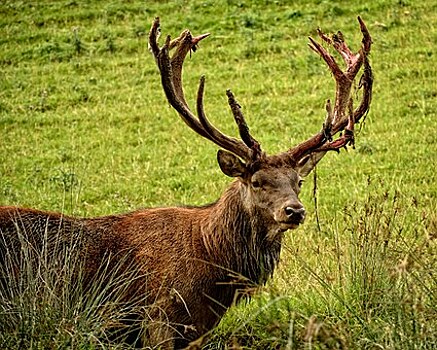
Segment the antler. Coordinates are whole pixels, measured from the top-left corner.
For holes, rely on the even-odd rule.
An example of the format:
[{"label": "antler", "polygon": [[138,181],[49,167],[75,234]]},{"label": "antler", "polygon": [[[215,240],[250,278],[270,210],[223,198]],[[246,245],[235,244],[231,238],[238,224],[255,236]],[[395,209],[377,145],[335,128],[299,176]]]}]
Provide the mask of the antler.
[{"label": "antler", "polygon": [[[328,99],[326,106],[327,115],[321,131],[288,151],[289,155],[297,162],[312,154],[319,153],[315,156],[319,161],[327,151],[332,150],[338,151],[343,147],[350,145],[354,146],[354,125],[368,112],[372,95],[372,88],[373,80],[371,67],[368,60],[368,55],[370,51],[372,41],[369,33],[362,19],[359,16],[358,19],[363,36],[361,49],[355,54],[353,54],[343,39],[343,34],[339,32],[331,38],[327,36],[318,29],[318,33],[322,40],[333,47],[342,57],[346,65],[346,69],[342,71],[333,57],[318,43],[310,37],[310,48],[320,55],[327,64],[335,79],[336,83],[336,90],[334,111]],[[363,96],[360,104],[354,111],[351,95],[352,84],[362,65],[364,65],[364,72],[360,80],[359,88],[363,88]],[[340,137],[333,141],[332,136],[341,131],[344,131]]]},{"label": "antler", "polygon": [[[210,123],[204,111],[203,102],[205,79],[204,75],[201,77],[197,96],[197,111],[198,117],[190,110],[185,98],[182,85],[182,70],[185,57],[191,50],[196,52],[196,45],[203,39],[209,36],[209,33],[195,37],[187,30],[183,31],[179,37],[173,40],[168,35],[164,45],[160,49],[157,42],[160,32],[160,25],[158,16],[153,23],[149,35],[149,46],[155,58],[160,71],[162,84],[164,90],[168,101],[188,126],[197,133],[221,147],[233,153],[246,161],[253,161],[262,155],[259,143],[251,136],[240,107],[236,101],[231,91],[227,90],[228,101],[240,132],[241,140],[225,135]],[[169,53],[172,49],[176,50],[170,59]]]}]

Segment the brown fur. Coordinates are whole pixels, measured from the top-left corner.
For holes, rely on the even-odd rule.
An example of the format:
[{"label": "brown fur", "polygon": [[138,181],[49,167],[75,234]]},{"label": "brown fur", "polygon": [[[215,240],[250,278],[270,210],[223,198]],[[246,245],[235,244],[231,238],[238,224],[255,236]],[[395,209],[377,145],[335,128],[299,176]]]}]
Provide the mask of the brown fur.
[{"label": "brown fur", "polygon": [[150,326],[149,337],[152,344],[162,343],[169,347],[181,347],[212,329],[231,305],[250,289],[265,282],[272,273],[279,259],[283,229],[279,228],[269,208],[282,207],[291,200],[298,205],[296,184],[297,173],[289,166],[276,161],[272,157],[257,165],[255,175],[269,177],[275,189],[266,196],[263,190],[253,189],[250,185],[251,179],[238,179],[228,188],[217,202],[203,207],[177,207],[145,209],[126,214],[94,218],[75,218],[56,213],[6,206],[0,208],[0,233],[9,251],[20,251],[19,234],[24,235],[31,246],[36,250],[41,250],[44,237],[61,237],[64,245],[79,242],[74,248],[79,250],[84,260],[87,277],[90,281],[108,257],[112,256],[115,260],[127,257],[139,267],[142,278],[137,281],[135,294],[145,293],[151,306],[147,315],[152,321],[167,322],[168,326]]}]

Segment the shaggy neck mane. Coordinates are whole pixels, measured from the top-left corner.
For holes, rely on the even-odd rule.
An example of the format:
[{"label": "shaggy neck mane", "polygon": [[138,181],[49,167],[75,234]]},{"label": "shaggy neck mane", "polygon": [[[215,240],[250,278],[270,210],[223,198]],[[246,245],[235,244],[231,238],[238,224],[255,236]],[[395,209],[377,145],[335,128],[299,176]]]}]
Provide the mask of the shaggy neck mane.
[{"label": "shaggy neck mane", "polygon": [[209,216],[202,226],[203,242],[212,262],[223,269],[229,275],[246,280],[250,284],[264,284],[273,271],[279,259],[281,244],[281,234],[274,240],[268,240],[269,227],[258,210],[244,202],[246,188],[237,180],[227,189],[219,200],[208,208]]}]

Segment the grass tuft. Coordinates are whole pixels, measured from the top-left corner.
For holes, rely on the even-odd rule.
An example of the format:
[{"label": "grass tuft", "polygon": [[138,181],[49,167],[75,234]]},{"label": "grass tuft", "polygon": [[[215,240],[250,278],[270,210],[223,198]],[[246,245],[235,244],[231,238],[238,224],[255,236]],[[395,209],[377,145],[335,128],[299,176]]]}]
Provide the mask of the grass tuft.
[{"label": "grass tuft", "polygon": [[140,337],[147,327],[144,318],[147,313],[145,296],[127,301],[126,297],[130,292],[139,277],[134,267],[122,258],[113,266],[109,264],[110,256],[107,264],[102,264],[98,272],[91,280],[85,279],[85,272],[80,252],[80,238],[73,234],[70,242],[65,242],[65,232],[60,232],[56,237],[45,235],[40,250],[33,246],[26,233],[19,230],[19,249],[12,251],[5,241],[0,243],[3,263],[0,267],[0,348],[5,349],[24,348],[29,349],[70,348],[103,349],[113,349],[126,347],[125,341],[134,342],[132,337]]}]

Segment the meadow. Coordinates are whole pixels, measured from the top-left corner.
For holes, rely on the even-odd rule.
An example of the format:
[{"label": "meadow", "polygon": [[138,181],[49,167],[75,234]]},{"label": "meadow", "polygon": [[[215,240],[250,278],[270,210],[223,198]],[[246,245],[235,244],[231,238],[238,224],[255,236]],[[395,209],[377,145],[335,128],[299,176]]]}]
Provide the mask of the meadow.
[{"label": "meadow", "polygon": [[[186,204],[201,205],[215,201],[232,180],[221,173],[216,161],[217,148],[188,129],[166,102],[155,63],[147,47],[147,35],[154,16],[160,16],[163,32],[176,36],[187,27],[195,34],[212,33],[185,64],[186,96],[193,107],[199,76],[206,75],[205,109],[211,121],[229,135],[237,134],[226,100],[225,89],[232,89],[243,109],[251,131],[270,155],[287,149],[320,130],[324,119],[326,99],[333,98],[335,84],[323,61],[308,48],[308,36],[316,37],[319,26],[328,34],[341,30],[352,49],[358,50],[361,38],[356,16],[364,19],[374,40],[370,58],[375,77],[372,106],[356,137],[356,149],[327,155],[305,183],[301,198],[310,215],[303,226],[286,234],[280,265],[272,280],[255,296],[231,309],[212,335],[205,349],[433,349],[437,343],[437,192],[436,179],[437,149],[437,28],[437,3],[414,0],[338,1],[205,0],[185,1],[5,1],[0,2],[0,203],[62,212],[79,216],[94,216],[125,212],[144,207]],[[50,297],[39,303],[29,301],[38,290],[29,288],[12,310],[0,303],[0,348],[70,348],[93,349],[121,347],[101,340],[105,319],[98,310],[72,312]]]}]

